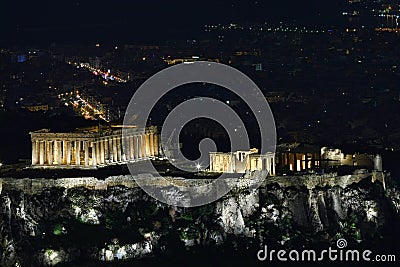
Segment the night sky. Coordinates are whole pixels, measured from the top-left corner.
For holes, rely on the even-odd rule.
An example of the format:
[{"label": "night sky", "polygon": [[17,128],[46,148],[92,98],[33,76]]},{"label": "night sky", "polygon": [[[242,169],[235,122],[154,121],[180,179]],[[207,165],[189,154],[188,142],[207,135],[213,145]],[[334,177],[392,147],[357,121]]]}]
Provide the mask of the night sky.
[{"label": "night sky", "polygon": [[1,43],[8,44],[20,44],[56,42],[72,43],[114,40],[120,41],[161,40],[171,37],[182,36],[182,38],[195,36],[202,28],[203,24],[235,22],[275,22],[284,21],[290,23],[296,21],[301,24],[322,25],[334,25],[338,23],[338,19],[346,0],[311,0],[307,1],[281,0],[277,1],[231,0],[204,0],[200,1],[184,0],[169,1],[161,0],[148,0],[144,1],[130,0],[65,1],[43,0],[34,1],[22,0],[7,0],[0,3]]}]

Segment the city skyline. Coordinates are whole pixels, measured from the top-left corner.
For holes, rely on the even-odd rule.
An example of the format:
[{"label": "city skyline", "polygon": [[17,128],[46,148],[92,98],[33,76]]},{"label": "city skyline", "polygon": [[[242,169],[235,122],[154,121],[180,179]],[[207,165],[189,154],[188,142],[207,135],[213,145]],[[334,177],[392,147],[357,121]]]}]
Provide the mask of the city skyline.
[{"label": "city skyline", "polygon": [[313,263],[318,255],[330,255],[321,262],[340,265],[347,261],[398,261],[398,248],[400,216],[400,85],[400,2],[395,0],[264,1],[258,0],[150,1],[38,1],[16,0],[1,4],[0,13],[0,247],[0,266],[162,266],[259,266],[288,259],[294,263]]}]

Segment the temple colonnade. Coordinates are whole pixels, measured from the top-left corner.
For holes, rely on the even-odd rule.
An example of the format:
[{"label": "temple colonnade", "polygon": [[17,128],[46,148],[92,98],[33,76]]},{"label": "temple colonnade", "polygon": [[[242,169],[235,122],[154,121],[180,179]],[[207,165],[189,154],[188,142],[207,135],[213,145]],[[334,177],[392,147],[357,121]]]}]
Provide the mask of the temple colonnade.
[{"label": "temple colonnade", "polygon": [[122,129],[99,133],[76,132],[72,133],[52,133],[47,129],[31,132],[32,150],[32,166],[59,166],[92,167],[143,160],[159,156],[159,137],[156,127],[149,127],[141,130],[134,129],[128,131],[122,135]]}]

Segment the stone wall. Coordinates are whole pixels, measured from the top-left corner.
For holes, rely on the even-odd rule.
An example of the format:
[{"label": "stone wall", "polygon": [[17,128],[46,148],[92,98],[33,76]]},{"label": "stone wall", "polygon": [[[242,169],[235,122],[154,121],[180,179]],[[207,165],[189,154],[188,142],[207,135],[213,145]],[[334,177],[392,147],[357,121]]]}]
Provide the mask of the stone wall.
[{"label": "stone wall", "polygon": [[[100,190],[105,190],[110,187],[119,186],[123,186],[129,188],[134,188],[138,187],[135,179],[143,180],[146,186],[152,186],[167,187],[172,185],[181,186],[199,186],[211,183],[213,179],[188,179],[172,177],[157,178],[151,174],[139,174],[134,177],[130,175],[111,176],[103,180],[92,177],[69,178],[51,179],[37,178],[33,179],[27,178],[22,179],[8,178],[0,178],[0,195],[3,189],[7,191],[15,189],[21,190],[29,194],[33,194],[41,191],[46,188],[64,188],[68,189],[82,187],[89,189]],[[263,183],[264,186],[275,183],[279,184],[282,187],[300,187],[305,186],[309,189],[328,186],[331,187],[337,186],[344,188],[349,185],[360,181],[366,178],[371,178],[373,181],[378,180],[384,183],[384,174],[380,173],[369,173],[368,172],[350,175],[338,176],[334,173],[321,175],[281,176],[267,177]],[[237,187],[241,188],[250,186],[253,180],[260,178],[261,172],[254,172],[238,180]],[[236,182],[236,179],[228,179],[225,180],[228,184]]]}]

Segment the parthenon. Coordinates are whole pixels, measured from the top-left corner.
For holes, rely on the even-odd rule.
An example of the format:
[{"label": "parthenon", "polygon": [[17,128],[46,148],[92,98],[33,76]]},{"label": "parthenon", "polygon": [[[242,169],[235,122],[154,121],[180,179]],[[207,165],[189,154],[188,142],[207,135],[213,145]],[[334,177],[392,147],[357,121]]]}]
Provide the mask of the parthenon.
[{"label": "parthenon", "polygon": [[[32,144],[32,167],[75,168],[95,168],[114,164],[132,162],[157,157],[160,155],[159,142],[159,135],[155,126],[151,126],[144,129],[131,128],[127,129],[116,128],[110,127],[104,130],[98,127],[96,131],[78,131],[70,133],[53,133],[48,129],[43,129],[30,133]],[[125,131],[123,136],[122,131]]]}]

